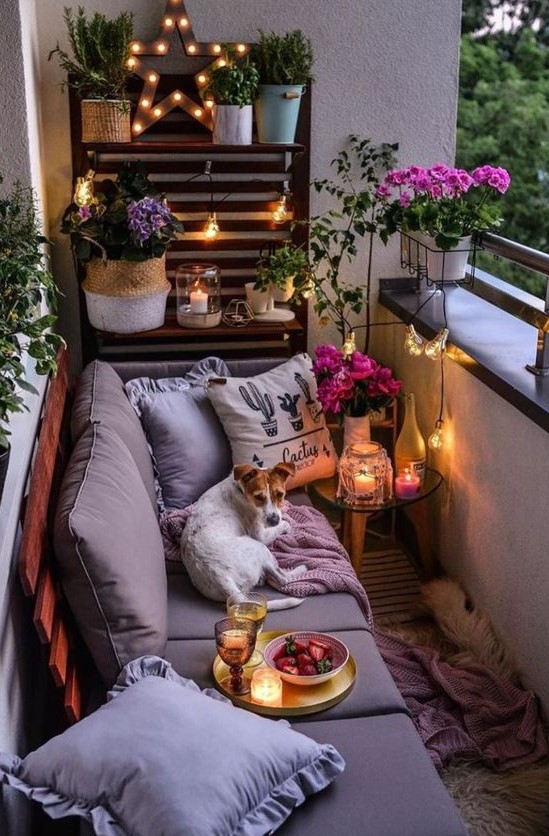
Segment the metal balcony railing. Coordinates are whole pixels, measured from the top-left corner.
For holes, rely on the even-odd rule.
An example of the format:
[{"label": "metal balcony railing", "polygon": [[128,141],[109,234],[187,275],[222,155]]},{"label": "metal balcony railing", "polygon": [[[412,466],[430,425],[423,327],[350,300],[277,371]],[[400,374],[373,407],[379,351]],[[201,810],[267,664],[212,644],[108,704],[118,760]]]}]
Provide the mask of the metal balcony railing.
[{"label": "metal balcony railing", "polygon": [[537,329],[536,359],[534,364],[527,364],[526,368],[537,376],[549,376],[549,255],[542,252],[494,234],[484,232],[479,235],[478,240],[479,247],[499,258],[506,259],[529,270],[542,274],[547,279],[545,299],[539,299],[477,268],[474,274],[474,282],[466,285],[464,289],[488,301]]}]

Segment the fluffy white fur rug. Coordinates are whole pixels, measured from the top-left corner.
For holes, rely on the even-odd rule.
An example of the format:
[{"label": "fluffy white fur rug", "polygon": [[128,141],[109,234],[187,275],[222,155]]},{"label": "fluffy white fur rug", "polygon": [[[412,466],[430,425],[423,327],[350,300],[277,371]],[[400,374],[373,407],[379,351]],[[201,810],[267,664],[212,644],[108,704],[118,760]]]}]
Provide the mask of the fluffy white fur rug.
[{"label": "fluffy white fur rug", "polygon": [[[549,836],[549,761],[499,774],[480,763],[461,760],[451,764],[443,770],[442,778],[460,811],[471,836]],[[486,614],[472,605],[466,593],[457,582],[448,578],[432,580],[422,587],[422,599],[424,607],[434,621],[421,618],[411,624],[377,624],[382,630],[399,636],[413,643],[437,649],[446,660],[455,665],[464,666],[472,662],[480,662],[504,677],[518,683],[520,676],[512,657],[495,632]]]}]

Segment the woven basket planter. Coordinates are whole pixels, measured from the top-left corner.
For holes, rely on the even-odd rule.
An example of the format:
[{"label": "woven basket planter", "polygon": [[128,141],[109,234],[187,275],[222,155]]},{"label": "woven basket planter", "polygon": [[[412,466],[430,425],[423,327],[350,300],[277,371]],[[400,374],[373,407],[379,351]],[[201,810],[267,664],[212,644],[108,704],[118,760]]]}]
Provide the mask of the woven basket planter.
[{"label": "woven basket planter", "polygon": [[86,277],[82,285],[85,295],[89,321],[93,327],[103,331],[126,334],[155,329],[162,326],[164,322],[167,297],[171,287],[165,273],[165,257],[140,262],[93,259],[86,267]]},{"label": "woven basket planter", "polygon": [[81,101],[82,142],[87,143],[97,142],[116,143],[127,143],[131,142],[130,117],[130,106],[128,101],[126,111],[121,110],[121,102],[117,100],[95,100],[87,99]]}]

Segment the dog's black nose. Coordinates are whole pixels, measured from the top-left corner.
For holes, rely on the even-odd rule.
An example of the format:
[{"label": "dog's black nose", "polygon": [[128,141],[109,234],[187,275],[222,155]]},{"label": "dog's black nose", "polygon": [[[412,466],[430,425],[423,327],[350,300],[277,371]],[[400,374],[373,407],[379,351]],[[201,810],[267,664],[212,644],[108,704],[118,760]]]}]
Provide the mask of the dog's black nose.
[{"label": "dog's black nose", "polygon": [[273,527],[279,524],[280,518],[278,514],[274,513],[271,513],[267,515],[266,520],[266,525],[270,527]]}]

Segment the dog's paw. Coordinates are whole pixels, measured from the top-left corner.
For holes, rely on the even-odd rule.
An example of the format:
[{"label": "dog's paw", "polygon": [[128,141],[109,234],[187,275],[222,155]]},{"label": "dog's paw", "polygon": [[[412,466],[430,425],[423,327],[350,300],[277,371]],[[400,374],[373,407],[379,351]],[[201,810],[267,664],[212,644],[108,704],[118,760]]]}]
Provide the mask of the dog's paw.
[{"label": "dog's paw", "polygon": [[292,570],[288,570],[285,574],[288,579],[296,579],[303,576],[308,570],[306,565],[299,565]]},{"label": "dog's paw", "polygon": [[283,521],[278,525],[277,530],[277,536],[281,536],[289,533],[291,529],[291,527],[290,523],[286,521]]}]

